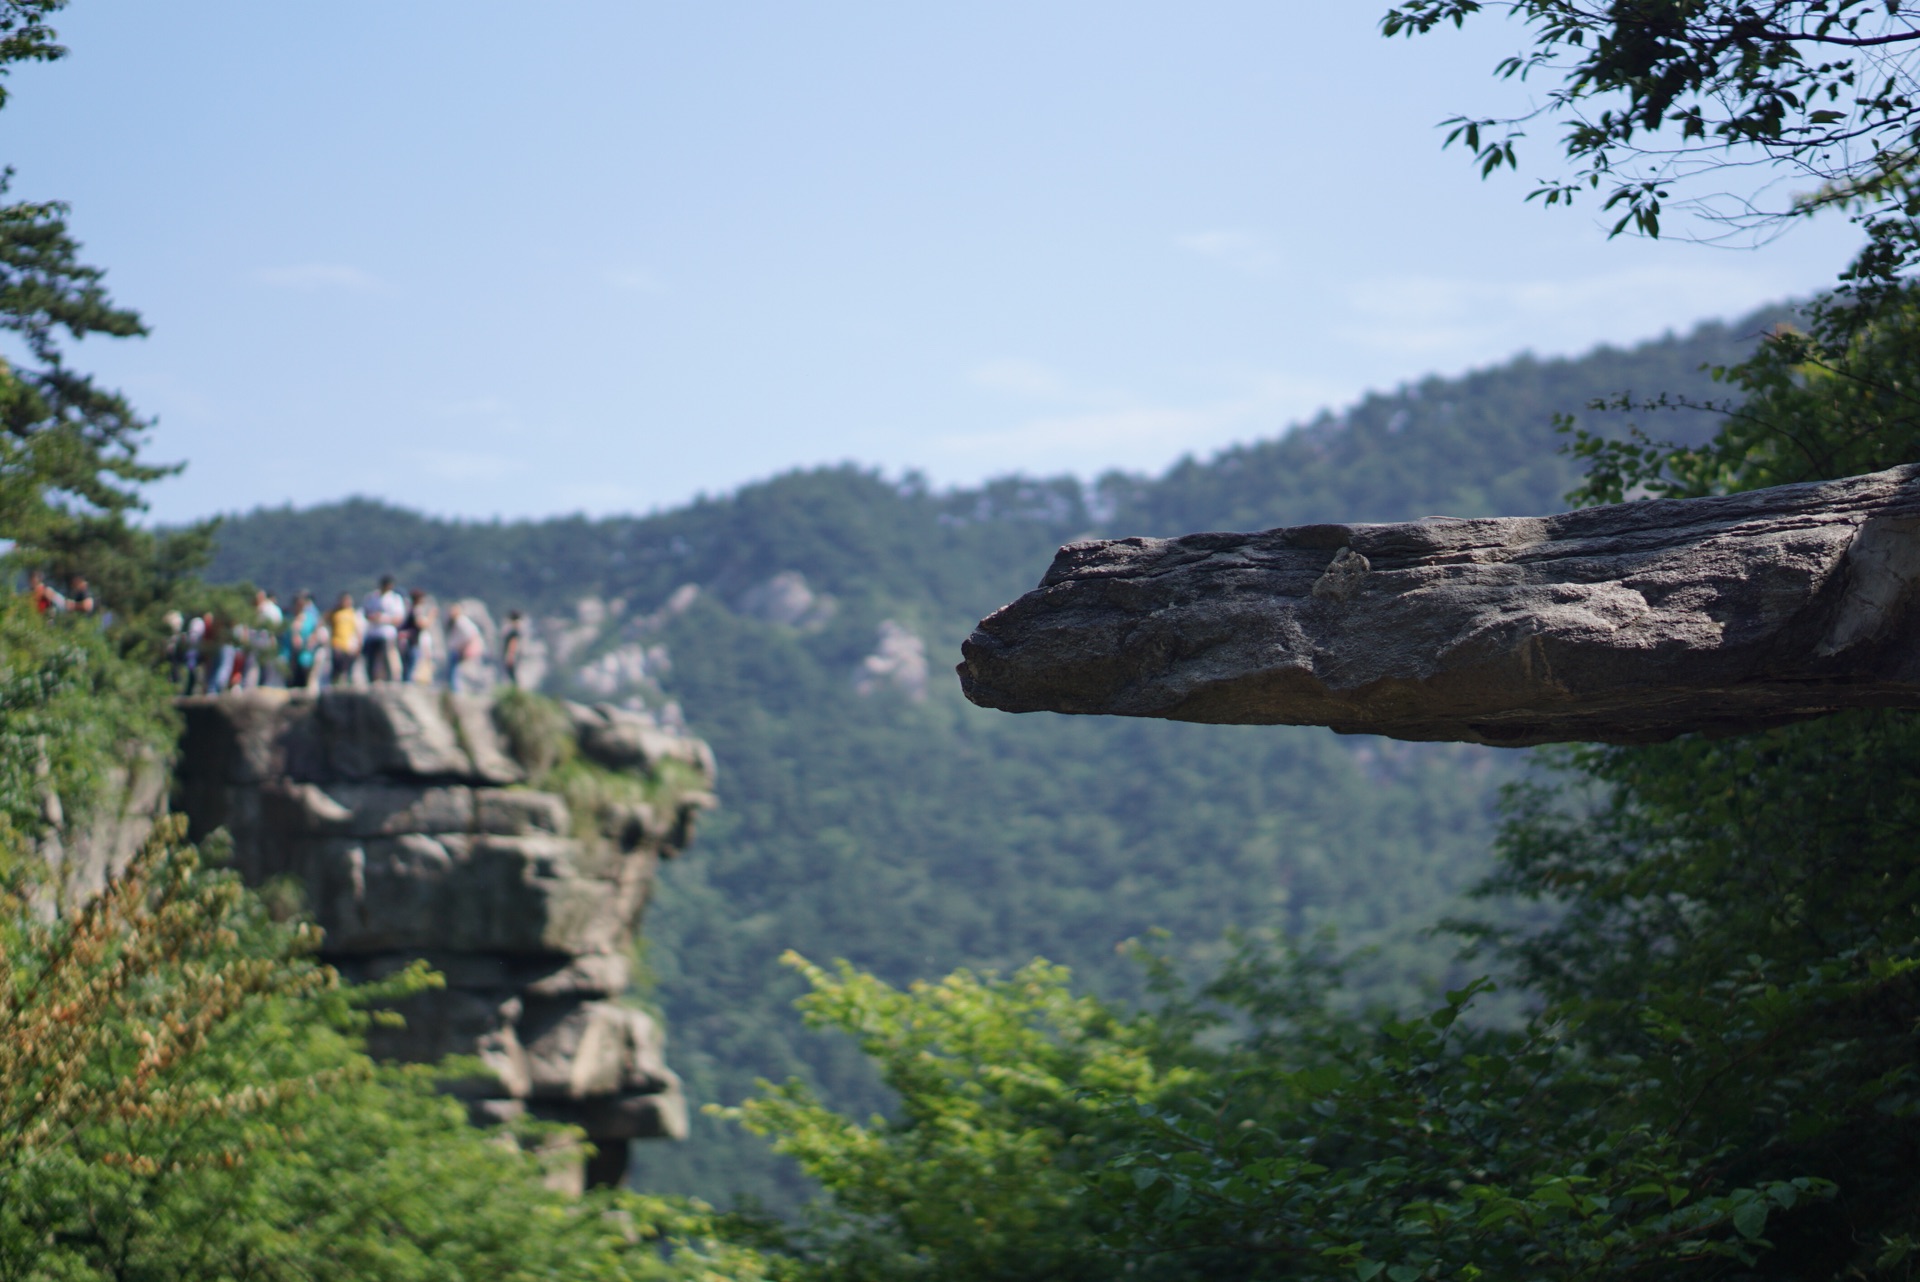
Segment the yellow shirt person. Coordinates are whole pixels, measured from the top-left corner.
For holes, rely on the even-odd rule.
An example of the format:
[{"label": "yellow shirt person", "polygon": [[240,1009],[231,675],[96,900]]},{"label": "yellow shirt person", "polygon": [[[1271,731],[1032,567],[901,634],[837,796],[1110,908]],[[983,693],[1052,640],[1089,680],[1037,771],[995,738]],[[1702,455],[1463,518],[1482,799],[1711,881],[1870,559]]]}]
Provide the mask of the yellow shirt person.
[{"label": "yellow shirt person", "polygon": [[332,668],[331,683],[337,685],[345,684],[349,681],[354,662],[361,650],[363,627],[359,614],[349,593],[341,593],[335,608],[326,615],[332,653]]}]

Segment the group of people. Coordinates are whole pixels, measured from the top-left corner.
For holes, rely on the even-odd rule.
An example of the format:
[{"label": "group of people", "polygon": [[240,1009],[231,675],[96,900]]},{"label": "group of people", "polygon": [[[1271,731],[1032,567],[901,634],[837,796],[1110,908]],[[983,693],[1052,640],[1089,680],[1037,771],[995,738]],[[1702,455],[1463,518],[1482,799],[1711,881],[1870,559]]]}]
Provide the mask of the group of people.
[{"label": "group of people", "polygon": [[[300,591],[284,611],[273,592],[256,592],[252,622],[227,622],[215,611],[189,619],[177,614],[168,616],[174,634],[168,650],[176,688],[185,694],[213,693],[265,684],[310,689],[365,683],[442,684],[457,692],[477,692],[493,685],[485,632],[458,602],[440,609],[423,588],[401,593],[392,576],[382,576],[377,588],[357,604],[349,591],[340,593],[332,609],[323,612],[310,591]],[[508,682],[516,682],[524,635],[522,614],[511,613],[501,636],[500,671]]]},{"label": "group of people", "polygon": [[96,612],[97,604],[87,580],[83,575],[75,574],[68,579],[68,590],[64,595],[48,584],[42,571],[33,571],[29,573],[28,594],[39,614],[43,616],[64,613],[92,615]]}]

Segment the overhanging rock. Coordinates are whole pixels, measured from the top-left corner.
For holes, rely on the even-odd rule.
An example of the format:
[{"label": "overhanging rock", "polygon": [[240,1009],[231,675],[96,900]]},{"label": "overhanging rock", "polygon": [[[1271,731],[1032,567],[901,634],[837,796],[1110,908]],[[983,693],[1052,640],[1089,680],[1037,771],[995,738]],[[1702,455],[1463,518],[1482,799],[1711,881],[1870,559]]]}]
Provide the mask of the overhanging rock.
[{"label": "overhanging rock", "polygon": [[1862,476],[1703,499],[1638,501],[1550,516],[1292,527],[1251,534],[1214,533],[1073,543],[1061,549],[1038,588],[984,619],[963,647],[960,682],[973,703],[1004,710],[1140,716],[1203,722],[1324,725],[1342,732],[1516,746],[1571,740],[1653,742],[1690,730],[1732,733],[1863,706],[1920,707],[1920,465]]}]

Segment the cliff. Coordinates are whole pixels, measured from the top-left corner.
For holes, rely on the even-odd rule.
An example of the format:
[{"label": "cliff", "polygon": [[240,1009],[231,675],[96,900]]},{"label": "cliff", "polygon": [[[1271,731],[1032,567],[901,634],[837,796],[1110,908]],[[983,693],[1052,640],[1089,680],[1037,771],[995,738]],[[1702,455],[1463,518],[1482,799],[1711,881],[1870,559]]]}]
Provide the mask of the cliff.
[{"label": "cliff", "polygon": [[223,827],[231,836],[233,865],[251,885],[295,881],[325,937],[323,956],[349,979],[377,979],[422,958],[446,976],[446,987],[408,1000],[404,1027],[373,1029],[369,1048],[378,1056],[429,1063],[451,1054],[471,1056],[483,1067],[469,1079],[448,1084],[483,1122],[529,1114],[582,1127],[600,1151],[586,1172],[589,1182],[614,1183],[625,1170],[627,1139],[685,1136],[686,1110],[678,1079],[665,1063],[662,1032],[649,1015],[617,1000],[631,979],[629,958],[660,860],[674,857],[690,841],[695,814],[712,801],[713,759],[703,742],[661,729],[644,715],[613,707],[555,706],[512,694],[499,701],[399,685],[309,694],[266,689],[181,700],[186,724],[173,801],[188,817],[195,840]]}]

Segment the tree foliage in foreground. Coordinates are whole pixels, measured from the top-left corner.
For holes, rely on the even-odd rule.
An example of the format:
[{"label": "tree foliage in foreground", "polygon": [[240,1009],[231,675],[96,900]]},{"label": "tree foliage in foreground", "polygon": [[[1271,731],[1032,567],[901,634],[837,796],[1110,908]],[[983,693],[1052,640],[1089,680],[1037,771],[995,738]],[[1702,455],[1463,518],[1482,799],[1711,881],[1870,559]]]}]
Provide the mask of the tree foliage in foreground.
[{"label": "tree foliage in foreground", "polygon": [[[1870,1005],[1909,980],[1904,967],[1857,975],[1806,974],[1782,985],[1738,967],[1693,1006],[1671,1001],[1624,1046],[1591,1035],[1585,999],[1556,1003],[1521,1030],[1478,1029],[1463,1017],[1484,985],[1472,985],[1423,1018],[1335,1014],[1327,1000],[1333,972],[1314,959],[1245,940],[1222,974],[1190,996],[1162,970],[1162,1005],[1131,1014],[1070,992],[1065,972],[1039,962],[1004,980],[961,973],[902,991],[854,971],[810,968],[809,1018],[856,1036],[900,1097],[896,1113],[858,1123],[822,1106],[798,1083],[768,1089],[734,1115],[800,1160],[829,1195],[781,1252],[797,1278],[949,1279],[1616,1278],[1639,1276],[1845,1276],[1859,1254],[1851,1173],[1755,1159],[1736,1134],[1777,1124],[1755,1097],[1830,1092],[1816,1073],[1846,1049],[1820,1026],[1829,1003]],[[1854,1123],[1884,1121],[1874,1107],[1900,1090],[1887,1082],[1878,1096],[1839,1092]],[[1832,1117],[1802,1122],[1802,1151],[1842,1133]],[[1899,1250],[1880,1241],[1867,1259]]]},{"label": "tree foliage in foreground", "polygon": [[[1870,276],[1886,278],[1913,257],[1916,198],[1910,175],[1920,150],[1920,97],[1916,97],[1915,56],[1920,53],[1920,5],[1895,0],[1404,0],[1382,19],[1386,35],[1416,35],[1499,12],[1525,30],[1527,43],[1495,69],[1500,79],[1547,84],[1527,114],[1510,118],[1462,116],[1450,121],[1449,142],[1464,142],[1483,174],[1517,166],[1527,123],[1557,125],[1568,171],[1540,181],[1531,196],[1551,206],[1596,193],[1616,219],[1613,229],[1660,234],[1663,211],[1677,194],[1719,231],[1774,230],[1784,220],[1834,206],[1851,206],[1871,237]],[[1703,183],[1755,178],[1759,190],[1711,191]],[[1768,193],[1787,183],[1783,199]]]},{"label": "tree foliage in foreground", "polygon": [[[471,1127],[459,1102],[438,1093],[430,1068],[376,1066],[356,1048],[363,1004],[432,981],[420,972],[387,989],[347,991],[311,957],[312,929],[276,923],[230,874],[208,871],[168,828],[97,899],[50,921],[11,891],[0,900],[0,1279],[296,1279],[387,1280],[702,1278],[737,1253],[703,1251],[697,1216],[624,1193],[571,1198],[542,1184],[549,1163],[508,1136]],[[668,1228],[683,1240],[672,1263],[659,1248]],[[753,1277],[749,1263],[724,1276]]]}]

